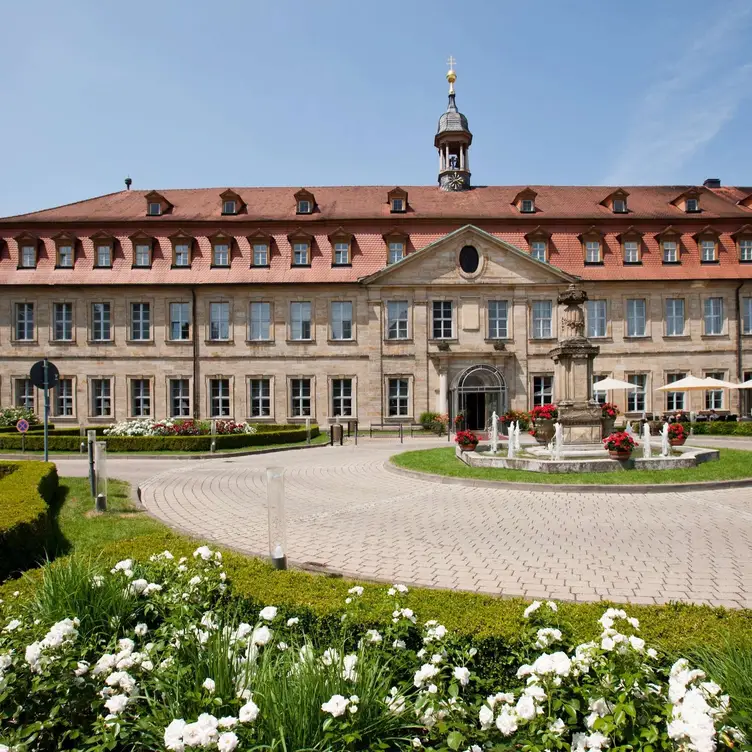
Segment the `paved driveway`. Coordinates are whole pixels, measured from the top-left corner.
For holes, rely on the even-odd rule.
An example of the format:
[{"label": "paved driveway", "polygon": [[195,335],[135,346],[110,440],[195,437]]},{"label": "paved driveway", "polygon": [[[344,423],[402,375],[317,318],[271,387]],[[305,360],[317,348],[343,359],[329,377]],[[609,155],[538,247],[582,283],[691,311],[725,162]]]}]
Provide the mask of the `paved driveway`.
[{"label": "paved driveway", "polygon": [[[752,607],[752,489],[653,494],[581,493],[544,490],[529,491],[444,485],[391,473],[385,466],[389,456],[405,449],[437,445],[415,440],[402,446],[387,439],[363,441],[360,446],[326,447],[280,454],[185,463],[164,471],[142,484],[142,502],[155,517],[194,535],[252,553],[268,552],[265,468],[274,464],[286,467],[289,557],[295,563],[321,565],[336,571],[368,578],[498,594],[581,600],[607,599],[644,603],[678,600],[720,605]],[[110,474],[127,478],[127,461],[120,461]],[[142,466],[132,472],[143,475]]]}]

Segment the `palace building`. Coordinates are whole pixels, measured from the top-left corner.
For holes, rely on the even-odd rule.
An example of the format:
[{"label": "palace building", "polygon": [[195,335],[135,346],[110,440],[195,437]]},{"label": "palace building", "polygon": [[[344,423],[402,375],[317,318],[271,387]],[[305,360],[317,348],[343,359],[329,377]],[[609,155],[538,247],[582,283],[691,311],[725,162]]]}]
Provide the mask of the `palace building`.
[{"label": "palace building", "polygon": [[449,71],[450,97],[434,138],[439,163],[436,185],[130,190],[120,192],[0,220],[0,405],[42,406],[29,378],[30,365],[45,355],[60,368],[61,380],[51,399],[55,424],[94,424],[139,417],[187,417],[282,422],[358,419],[363,424],[417,421],[421,412],[464,413],[471,428],[487,425],[491,410],[523,409],[557,400],[551,352],[561,332],[557,294],[575,281],[587,291],[587,336],[601,348],[595,363],[597,379],[609,375],[634,383],[636,388],[607,396],[632,415],[680,410],[750,412],[745,391],[661,392],[656,389],[690,373],[734,381],[752,379],[752,187],[726,187],[716,178],[695,186],[474,186],[471,180],[471,130],[455,103],[454,72]]}]

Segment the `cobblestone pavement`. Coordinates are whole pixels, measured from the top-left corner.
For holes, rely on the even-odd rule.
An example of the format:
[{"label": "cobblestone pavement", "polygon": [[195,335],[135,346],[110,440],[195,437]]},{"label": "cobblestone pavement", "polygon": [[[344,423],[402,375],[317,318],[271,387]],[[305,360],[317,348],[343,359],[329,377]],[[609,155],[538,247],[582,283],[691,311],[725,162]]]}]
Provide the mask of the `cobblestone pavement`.
[{"label": "cobblestone pavement", "polygon": [[658,603],[676,600],[737,607],[752,607],[752,489],[672,493],[630,494],[592,492],[584,494],[546,490],[529,491],[444,485],[392,473],[384,467],[390,455],[406,449],[437,445],[415,440],[402,446],[385,439],[361,442],[361,446],[327,447],[290,453],[185,464],[161,473],[142,484],[142,501],[150,512],[170,525],[205,539],[262,555],[268,550],[265,468],[273,464],[285,466],[289,555],[292,562],[324,565],[328,569],[359,577],[497,594],[584,601],[608,599],[638,603]]}]

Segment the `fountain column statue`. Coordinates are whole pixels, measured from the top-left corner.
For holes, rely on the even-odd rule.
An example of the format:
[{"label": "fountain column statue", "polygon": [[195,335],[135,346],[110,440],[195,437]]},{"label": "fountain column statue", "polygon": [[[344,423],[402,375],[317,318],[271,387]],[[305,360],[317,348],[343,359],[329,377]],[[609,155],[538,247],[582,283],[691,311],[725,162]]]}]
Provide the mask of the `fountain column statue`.
[{"label": "fountain column statue", "polygon": [[515,439],[514,435],[515,423],[513,420],[509,425],[508,434],[508,449],[507,458],[512,459],[515,455]]},{"label": "fountain column statue", "polygon": [[564,441],[569,445],[601,445],[601,407],[592,399],[593,363],[600,350],[598,346],[592,344],[585,335],[585,321],[583,305],[588,299],[586,292],[572,283],[565,292],[559,294],[558,303],[564,307],[562,314],[561,337],[559,343],[548,355],[554,360],[554,387]]},{"label": "fountain column statue", "polygon": [[652,450],[651,443],[651,435],[649,423],[646,422],[643,426],[642,448],[643,452],[643,458],[650,459]]},{"label": "fountain column statue", "polygon": [[496,454],[498,450],[498,416],[496,412],[497,411],[493,411],[491,419],[491,434],[490,438],[491,444],[491,450],[492,454]]},{"label": "fountain column statue", "polygon": [[670,452],[669,431],[669,425],[666,421],[663,425],[661,433],[661,455],[665,457],[669,456]]}]

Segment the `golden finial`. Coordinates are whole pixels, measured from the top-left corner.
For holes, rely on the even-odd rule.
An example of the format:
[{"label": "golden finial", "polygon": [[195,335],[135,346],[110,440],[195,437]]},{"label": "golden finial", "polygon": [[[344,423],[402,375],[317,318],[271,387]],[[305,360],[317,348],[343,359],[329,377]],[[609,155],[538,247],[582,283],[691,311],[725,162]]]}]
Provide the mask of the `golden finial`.
[{"label": "golden finial", "polygon": [[456,62],[452,55],[450,56],[447,62],[449,66],[449,70],[446,75],[446,77],[449,83],[449,93],[454,95],[454,84],[457,78],[454,66]]}]

